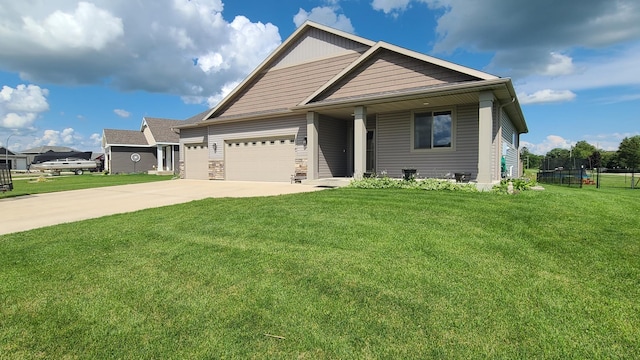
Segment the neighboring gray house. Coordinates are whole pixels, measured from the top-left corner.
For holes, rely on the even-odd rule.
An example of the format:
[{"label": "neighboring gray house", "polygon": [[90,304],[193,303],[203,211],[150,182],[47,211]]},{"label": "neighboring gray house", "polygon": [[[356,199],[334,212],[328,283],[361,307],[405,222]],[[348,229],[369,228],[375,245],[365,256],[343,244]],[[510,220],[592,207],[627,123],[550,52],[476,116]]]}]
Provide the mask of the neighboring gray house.
[{"label": "neighboring gray house", "polygon": [[501,160],[503,155],[513,177],[521,173],[518,147],[520,134],[528,131],[511,79],[496,76],[382,42],[376,42],[311,22],[305,22],[230,94],[198,121],[183,124],[176,127],[180,132],[180,171],[183,178],[233,180],[290,181],[292,175],[314,179],[340,177],[361,177],[366,173],[384,173],[399,178],[405,168],[417,169],[420,177],[451,177],[455,173],[469,173],[479,187],[488,187],[502,179]]},{"label": "neighboring gray house", "polygon": [[105,170],[114,173],[152,172],[161,173],[174,173],[177,167],[179,135],[171,129],[184,121],[145,117],[142,121],[140,131],[131,130],[103,129],[102,145],[105,151]]},{"label": "neighboring gray house", "polygon": [[9,169],[14,170],[27,170],[29,162],[28,161],[28,156],[24,154],[20,153],[13,152],[9,150],[4,147],[0,146],[0,164],[9,163]]}]

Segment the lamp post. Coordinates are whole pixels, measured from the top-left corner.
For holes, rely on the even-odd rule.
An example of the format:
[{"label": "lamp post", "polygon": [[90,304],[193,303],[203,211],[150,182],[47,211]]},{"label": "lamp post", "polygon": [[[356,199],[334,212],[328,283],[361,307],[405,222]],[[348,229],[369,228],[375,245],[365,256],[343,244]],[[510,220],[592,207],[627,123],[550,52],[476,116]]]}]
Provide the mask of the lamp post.
[{"label": "lamp post", "polygon": [[8,158],[8,148],[9,140],[15,133],[14,134],[10,134],[7,138],[6,142],[5,143],[5,163],[9,171],[12,169],[9,167]]}]

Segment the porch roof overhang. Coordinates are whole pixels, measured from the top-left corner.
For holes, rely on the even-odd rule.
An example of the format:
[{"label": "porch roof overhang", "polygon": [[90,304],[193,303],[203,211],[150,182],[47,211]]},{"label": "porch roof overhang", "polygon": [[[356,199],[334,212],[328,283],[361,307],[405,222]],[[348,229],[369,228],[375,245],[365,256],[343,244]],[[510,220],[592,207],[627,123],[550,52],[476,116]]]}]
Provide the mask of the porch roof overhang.
[{"label": "porch roof overhang", "polygon": [[340,119],[351,119],[355,106],[366,106],[368,114],[382,113],[415,109],[441,107],[462,104],[473,104],[479,102],[479,93],[485,91],[492,91],[499,104],[504,105],[504,109],[512,120],[519,133],[527,133],[528,129],[510,78],[498,78],[494,79],[439,85],[405,90],[394,92],[384,92],[356,97],[309,103],[286,109],[278,109],[264,112],[248,113],[231,116],[216,117],[191,124],[182,125],[174,128],[181,129],[196,128],[216,124],[258,120],[281,117],[313,111],[325,115]]},{"label": "porch roof overhang", "polygon": [[504,109],[512,120],[519,133],[527,133],[528,129],[510,78],[493,79],[440,85],[406,90],[395,92],[384,92],[356,97],[320,101],[296,106],[290,109],[294,112],[303,111],[313,111],[336,118],[351,118],[354,106],[366,106],[369,114],[399,111],[410,109],[441,107],[460,104],[470,104],[479,102],[479,93],[485,91],[492,91],[499,104],[504,105]]}]

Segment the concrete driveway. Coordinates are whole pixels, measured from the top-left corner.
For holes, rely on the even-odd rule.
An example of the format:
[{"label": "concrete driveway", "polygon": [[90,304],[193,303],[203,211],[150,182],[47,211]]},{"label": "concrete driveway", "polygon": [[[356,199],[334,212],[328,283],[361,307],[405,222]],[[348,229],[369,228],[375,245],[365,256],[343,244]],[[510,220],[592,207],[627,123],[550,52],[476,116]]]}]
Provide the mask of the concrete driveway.
[{"label": "concrete driveway", "polygon": [[168,180],[156,182],[60,192],[17,197],[0,200],[0,235],[52,225],[100,217],[113,214],[130,212],[150,208],[176,204],[207,198],[231,197],[235,198],[278,195],[322,190],[323,188],[310,185],[262,182],[244,182],[193,180]]}]

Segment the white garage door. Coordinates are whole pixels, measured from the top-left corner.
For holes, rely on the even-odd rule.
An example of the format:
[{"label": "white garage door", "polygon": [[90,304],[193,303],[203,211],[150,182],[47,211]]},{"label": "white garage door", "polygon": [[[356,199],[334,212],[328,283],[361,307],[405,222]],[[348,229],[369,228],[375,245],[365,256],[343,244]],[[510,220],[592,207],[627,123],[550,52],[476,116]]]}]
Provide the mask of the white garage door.
[{"label": "white garage door", "polygon": [[184,144],[185,153],[184,155],[185,163],[184,161],[185,171],[185,178],[190,179],[209,180],[208,161],[208,147],[204,144]]},{"label": "white garage door", "polygon": [[295,168],[295,147],[294,136],[283,136],[275,138],[243,141],[227,141],[225,144],[225,180],[251,181],[289,182]]}]

